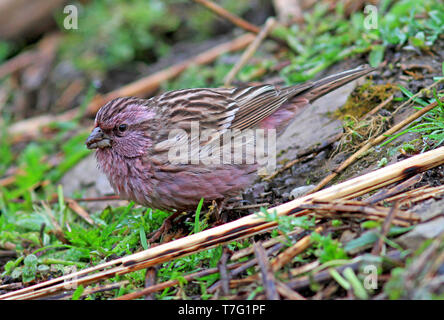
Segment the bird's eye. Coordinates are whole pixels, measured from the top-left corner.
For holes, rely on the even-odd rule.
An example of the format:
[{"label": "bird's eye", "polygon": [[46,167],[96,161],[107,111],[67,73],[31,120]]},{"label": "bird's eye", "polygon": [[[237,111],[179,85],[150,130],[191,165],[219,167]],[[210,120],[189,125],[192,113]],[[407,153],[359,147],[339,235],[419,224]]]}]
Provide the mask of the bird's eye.
[{"label": "bird's eye", "polygon": [[118,130],[121,132],[123,132],[127,130],[127,125],[125,124],[121,124],[120,126],[119,124]]}]

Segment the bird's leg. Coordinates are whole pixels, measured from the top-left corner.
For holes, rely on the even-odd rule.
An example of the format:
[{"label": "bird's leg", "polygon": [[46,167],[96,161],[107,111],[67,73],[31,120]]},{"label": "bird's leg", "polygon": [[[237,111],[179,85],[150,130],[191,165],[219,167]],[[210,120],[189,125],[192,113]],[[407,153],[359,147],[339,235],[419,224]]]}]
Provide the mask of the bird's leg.
[{"label": "bird's leg", "polygon": [[150,237],[147,242],[153,242],[160,238],[160,236],[164,235],[171,228],[173,221],[182,213],[179,211],[174,212],[172,215],[165,219],[160,228],[152,232],[148,235]]},{"label": "bird's leg", "polygon": [[223,199],[219,199],[215,200],[217,209],[215,214],[216,218],[216,225],[218,225],[223,224],[227,222],[227,218],[226,214],[222,214],[222,211],[227,201],[224,197]]}]

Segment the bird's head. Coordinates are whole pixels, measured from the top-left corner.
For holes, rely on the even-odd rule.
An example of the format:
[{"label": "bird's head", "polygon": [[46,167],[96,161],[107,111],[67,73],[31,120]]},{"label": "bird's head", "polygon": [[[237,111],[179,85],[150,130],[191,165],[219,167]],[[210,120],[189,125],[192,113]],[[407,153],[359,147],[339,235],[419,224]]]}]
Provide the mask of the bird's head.
[{"label": "bird's head", "polygon": [[152,141],[150,135],[150,129],[152,126],[155,113],[149,107],[149,100],[127,97],[129,98],[117,98],[104,105],[98,112],[96,116],[94,128],[86,141],[86,145],[88,149],[97,149],[98,152],[103,152],[112,151],[123,157],[132,158],[139,157],[146,153],[152,145]]}]

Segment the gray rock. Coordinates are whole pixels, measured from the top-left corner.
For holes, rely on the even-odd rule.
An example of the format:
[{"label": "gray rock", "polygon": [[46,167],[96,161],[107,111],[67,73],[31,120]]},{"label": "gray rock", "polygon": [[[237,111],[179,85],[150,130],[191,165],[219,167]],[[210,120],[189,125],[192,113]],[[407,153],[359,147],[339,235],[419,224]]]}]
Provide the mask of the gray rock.
[{"label": "gray rock", "polygon": [[413,208],[412,211],[416,213],[420,216],[423,221],[432,219],[433,218],[443,214],[444,212],[444,198],[441,198],[441,199],[434,200],[436,199],[431,199],[423,202]]},{"label": "gray rock", "polygon": [[81,161],[72,169],[65,174],[61,181],[64,191],[67,196],[71,196],[75,193],[84,190],[91,191],[83,196],[102,196],[114,193],[109,183],[103,173],[98,170],[94,155],[90,155]]},{"label": "gray rock", "polygon": [[[90,155],[78,163],[74,168],[67,172],[61,180],[61,183],[63,187],[64,193],[67,197],[72,197],[79,193],[86,198],[107,196],[115,194],[105,175],[98,170],[94,155]],[[81,205],[91,212],[102,210],[109,205],[118,206],[128,202],[125,201],[94,201],[92,202],[82,202]]]},{"label": "gray rock", "polygon": [[442,216],[444,212],[444,199],[434,200],[433,199],[424,202],[414,208],[412,211],[420,215],[421,219],[426,222],[418,224],[414,229],[398,238],[397,242],[406,247],[414,250],[418,249],[425,240],[436,238],[444,232],[444,217]]},{"label": "gray rock", "polygon": [[347,98],[361,79],[352,82],[316,100],[312,105],[307,107],[300,112],[295,119],[278,139],[276,144],[278,155],[281,150],[288,150],[280,157],[278,157],[278,162],[284,158],[293,159],[299,150],[303,150],[311,146],[324,141],[330,137],[342,131],[342,124],[340,120],[332,120],[328,115],[342,106],[346,102]]},{"label": "gray rock", "polygon": [[414,229],[400,237],[397,242],[403,246],[414,250],[418,249],[424,241],[429,239],[433,239],[437,237],[444,232],[444,217],[440,217],[431,221],[417,225]]},{"label": "gray rock", "polygon": [[293,199],[303,196],[310,191],[314,189],[315,185],[304,185],[306,186],[301,186],[293,189],[290,193],[290,198]]}]

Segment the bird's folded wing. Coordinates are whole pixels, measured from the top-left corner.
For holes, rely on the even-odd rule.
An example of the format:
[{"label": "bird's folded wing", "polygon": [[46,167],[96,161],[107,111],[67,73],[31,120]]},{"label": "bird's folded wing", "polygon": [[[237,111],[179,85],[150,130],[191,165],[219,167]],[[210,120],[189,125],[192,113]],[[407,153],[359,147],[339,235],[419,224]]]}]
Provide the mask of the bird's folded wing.
[{"label": "bird's folded wing", "polygon": [[231,97],[235,101],[239,108],[231,124],[231,128],[242,130],[255,127],[263,120],[275,112],[284,102],[298,94],[308,89],[313,85],[309,82],[300,85],[281,90],[271,85],[266,85],[242,88],[237,88],[233,90]]}]

